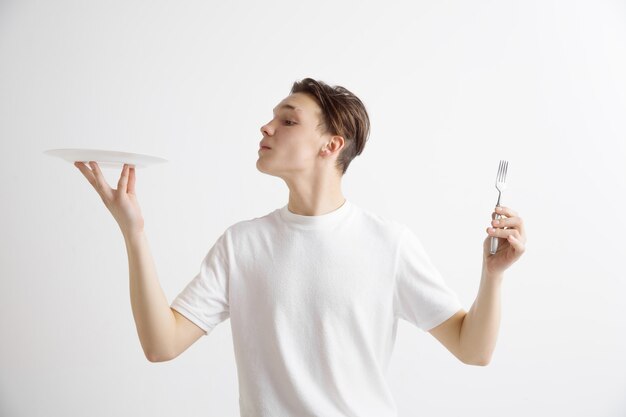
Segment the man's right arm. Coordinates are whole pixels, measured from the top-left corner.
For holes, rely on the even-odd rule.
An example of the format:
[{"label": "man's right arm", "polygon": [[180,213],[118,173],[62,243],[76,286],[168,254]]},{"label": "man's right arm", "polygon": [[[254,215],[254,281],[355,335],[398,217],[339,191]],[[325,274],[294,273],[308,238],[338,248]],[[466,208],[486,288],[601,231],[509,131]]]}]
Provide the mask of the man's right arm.
[{"label": "man's right arm", "polygon": [[124,163],[117,189],[110,188],[96,161],[89,161],[89,168],[81,161],[76,161],[74,164],[98,193],[105,205],[117,222],[124,237],[128,254],[131,304],[137,330],[145,356],[152,362],[164,361],[175,358],[203,335],[204,331],[190,321],[171,309],[158,281],[155,267],[144,231],[144,221],[135,192],[136,175],[134,166]]},{"label": "man's right arm", "polygon": [[151,362],[160,362],[174,359],[205,334],[202,329],[170,307],[158,280],[155,266],[144,231],[124,236],[129,260],[129,278],[130,294],[132,310],[139,338],[146,358]]}]

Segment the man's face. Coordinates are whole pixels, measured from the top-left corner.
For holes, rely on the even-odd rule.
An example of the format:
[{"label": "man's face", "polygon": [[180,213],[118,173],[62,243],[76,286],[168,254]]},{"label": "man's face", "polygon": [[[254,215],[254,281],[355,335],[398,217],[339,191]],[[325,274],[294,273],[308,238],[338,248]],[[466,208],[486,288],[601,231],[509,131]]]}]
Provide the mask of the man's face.
[{"label": "man's face", "polygon": [[[303,174],[313,174],[333,163],[343,143],[343,138],[322,133],[322,116],[321,109],[313,98],[304,93],[294,93],[282,100],[273,110],[273,118],[260,129],[263,136],[258,153],[257,168],[262,172],[286,179]],[[262,145],[270,147],[270,149],[260,147]]]}]

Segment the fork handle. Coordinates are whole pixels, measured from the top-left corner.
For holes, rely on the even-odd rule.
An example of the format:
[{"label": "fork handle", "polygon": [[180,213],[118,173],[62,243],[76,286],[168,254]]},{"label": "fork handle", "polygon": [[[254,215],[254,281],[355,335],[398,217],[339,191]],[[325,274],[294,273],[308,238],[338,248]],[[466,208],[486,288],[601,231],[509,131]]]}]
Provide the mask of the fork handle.
[{"label": "fork handle", "polygon": [[[496,237],[491,237],[491,245],[490,252],[491,254],[495,254],[497,250],[498,244],[498,238]],[[501,217],[501,215],[500,214],[496,214],[495,219],[500,219]]]}]

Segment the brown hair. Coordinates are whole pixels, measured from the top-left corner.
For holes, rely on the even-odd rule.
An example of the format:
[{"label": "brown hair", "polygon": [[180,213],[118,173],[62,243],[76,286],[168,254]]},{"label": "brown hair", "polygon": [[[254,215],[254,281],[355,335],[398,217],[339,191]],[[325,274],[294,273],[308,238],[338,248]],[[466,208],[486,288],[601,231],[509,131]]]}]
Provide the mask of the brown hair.
[{"label": "brown hair", "polygon": [[336,167],[343,175],[354,157],[361,154],[369,135],[370,127],[369,117],[364,105],[358,97],[342,86],[330,86],[321,81],[307,78],[294,82],[290,93],[306,93],[316,100],[322,111],[322,133],[328,133],[344,137],[344,146],[337,159]]}]

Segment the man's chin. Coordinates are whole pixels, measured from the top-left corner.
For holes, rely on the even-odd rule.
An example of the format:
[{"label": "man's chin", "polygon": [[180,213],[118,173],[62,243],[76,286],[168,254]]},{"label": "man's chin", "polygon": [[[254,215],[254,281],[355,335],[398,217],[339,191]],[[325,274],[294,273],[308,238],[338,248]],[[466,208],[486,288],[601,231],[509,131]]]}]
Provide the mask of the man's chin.
[{"label": "man's chin", "polygon": [[262,166],[264,164],[260,163],[260,160],[257,160],[256,167],[258,171],[265,174],[272,175],[267,169]]}]

